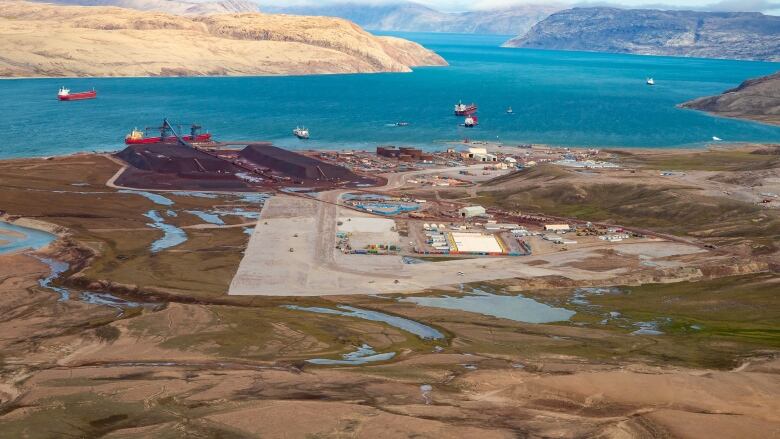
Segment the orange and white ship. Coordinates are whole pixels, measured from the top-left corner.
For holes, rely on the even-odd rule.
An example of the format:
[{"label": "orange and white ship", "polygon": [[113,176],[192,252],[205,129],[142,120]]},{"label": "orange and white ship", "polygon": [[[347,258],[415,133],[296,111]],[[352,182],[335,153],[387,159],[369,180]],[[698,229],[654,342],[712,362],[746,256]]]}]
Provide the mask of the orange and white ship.
[{"label": "orange and white ship", "polygon": [[463,104],[460,100],[459,103],[454,106],[454,114],[458,116],[466,116],[471,115],[477,112],[477,105],[473,103],[469,104]]},{"label": "orange and white ship", "polygon": [[77,92],[73,93],[69,89],[65,87],[61,87],[58,92],[57,96],[59,101],[87,100],[85,99],[95,99],[97,94],[95,90],[81,92]]},{"label": "orange and white ship", "polygon": [[[147,137],[145,131],[134,128],[125,138],[125,144],[129,145],[134,144],[169,143],[177,142],[177,136],[167,134],[171,131],[167,131],[161,127],[161,135],[157,136]],[[199,133],[200,126],[196,125],[192,125],[190,135],[186,135],[181,137],[184,141],[196,143],[207,142],[211,140],[211,133]]]}]

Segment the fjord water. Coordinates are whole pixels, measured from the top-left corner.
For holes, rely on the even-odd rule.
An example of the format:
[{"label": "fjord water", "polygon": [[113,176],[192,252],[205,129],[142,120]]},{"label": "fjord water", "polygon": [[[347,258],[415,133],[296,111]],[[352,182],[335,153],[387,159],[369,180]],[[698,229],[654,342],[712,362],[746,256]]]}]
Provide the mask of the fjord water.
[{"label": "fjord water", "polygon": [[[155,126],[165,117],[181,123],[199,122],[221,140],[269,140],[290,148],[370,148],[383,143],[443,148],[444,140],[470,139],[580,146],[670,147],[701,146],[716,136],[728,141],[780,141],[780,127],[714,117],[694,111],[678,109],[674,105],[696,97],[717,94],[749,78],[780,71],[780,64],[772,63],[499,48],[507,37],[418,33],[396,34],[419,42],[441,54],[451,65],[447,67],[418,68],[412,73],[365,74],[279,77],[183,78],[24,79],[0,81],[0,157],[38,156],[121,148],[124,135],[134,127]],[[452,105],[459,100],[479,103],[480,126],[471,130],[458,126],[463,120],[452,115]],[[58,102],[54,95],[61,84],[75,91],[96,87],[99,99],[79,102]],[[312,139],[304,142],[293,138],[291,131],[298,123],[310,129]],[[644,85],[647,76],[655,77],[656,87]],[[400,120],[412,123],[406,127],[387,126]],[[504,112],[509,105],[514,109],[514,116]]]}]

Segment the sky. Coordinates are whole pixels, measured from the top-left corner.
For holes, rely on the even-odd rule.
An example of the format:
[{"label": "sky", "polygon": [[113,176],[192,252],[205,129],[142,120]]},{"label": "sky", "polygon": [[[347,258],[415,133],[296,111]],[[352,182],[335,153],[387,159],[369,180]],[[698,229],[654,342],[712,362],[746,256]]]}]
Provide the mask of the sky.
[{"label": "sky", "polygon": [[[456,12],[500,8],[523,4],[560,4],[568,6],[613,6],[625,8],[682,9],[686,9],[710,11],[727,11],[760,12],[775,15],[780,15],[780,0],[554,0],[550,1],[544,0],[409,0],[446,12]],[[291,5],[298,4],[312,4],[342,3],[346,2],[368,4],[393,4],[402,3],[404,0],[257,0],[261,4]]]}]

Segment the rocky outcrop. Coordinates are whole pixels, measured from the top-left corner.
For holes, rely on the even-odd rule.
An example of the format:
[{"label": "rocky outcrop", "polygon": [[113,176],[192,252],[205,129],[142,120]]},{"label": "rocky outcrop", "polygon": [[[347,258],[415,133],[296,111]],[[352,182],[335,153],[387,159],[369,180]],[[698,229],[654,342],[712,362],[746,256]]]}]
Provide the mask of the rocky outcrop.
[{"label": "rocky outcrop", "polygon": [[750,119],[780,126],[780,72],[768,76],[747,80],[735,88],[726,91],[719,95],[700,98],[681,104],[681,107],[695,109],[726,117]]},{"label": "rocky outcrop", "polygon": [[413,2],[398,2],[383,4],[370,4],[350,2],[321,5],[311,4],[299,6],[263,6],[264,12],[341,17],[353,21],[366,29],[396,31],[442,32],[485,34],[521,34],[552,13],[564,9],[561,4],[526,4],[503,8],[447,13]]},{"label": "rocky outcrop", "polygon": [[780,61],[780,17],[764,15],[760,13],[674,11],[604,8],[594,8],[573,8],[553,14],[533,27],[526,34],[507,41],[504,46],[509,47],[591,51],[674,56]]},{"label": "rocky outcrop", "polygon": [[161,12],[180,15],[199,15],[221,13],[234,13],[255,12],[259,11],[258,5],[250,0],[226,0],[202,1],[174,0],[47,0],[46,3],[53,3],[65,5],[98,6],[111,6],[148,11]]},{"label": "rocky outcrop", "polygon": [[105,7],[58,6],[46,4],[0,0],[0,76],[11,77],[39,76],[50,77],[75,76],[185,76],[208,75],[266,75],[411,71],[412,66],[447,65],[442,58],[419,45],[402,39],[377,37],[346,20],[326,17],[304,17],[255,13],[182,16]]}]

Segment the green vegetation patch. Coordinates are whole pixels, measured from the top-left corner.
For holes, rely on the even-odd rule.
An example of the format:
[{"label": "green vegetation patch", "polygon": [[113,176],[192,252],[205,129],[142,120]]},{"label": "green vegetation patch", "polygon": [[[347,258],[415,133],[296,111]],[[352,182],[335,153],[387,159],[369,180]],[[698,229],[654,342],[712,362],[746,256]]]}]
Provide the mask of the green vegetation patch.
[{"label": "green vegetation patch", "polygon": [[[712,280],[623,287],[602,294],[586,294],[587,305],[570,303],[571,293],[529,292],[528,296],[544,302],[577,310],[570,323],[575,326],[584,325],[588,328],[601,329],[628,336],[614,351],[623,353],[619,357],[634,357],[644,361],[698,367],[727,368],[734,367],[741,358],[763,350],[780,350],[780,278],[771,272],[751,275],[725,277]],[[652,322],[662,335],[627,335],[641,328],[639,322]],[[618,316],[610,317],[609,312],[619,312]]]},{"label": "green vegetation patch", "polygon": [[569,182],[550,182],[550,183],[496,191],[482,191],[474,201],[483,205],[496,206],[509,210],[572,217],[593,222],[608,222],[649,229],[661,232],[707,238],[711,238],[717,245],[745,239],[751,241],[757,253],[766,253],[776,250],[780,239],[780,216],[775,213],[751,204],[725,198],[704,196],[692,194],[683,186],[669,186],[659,187],[629,183],[624,184],[614,183],[579,185]]},{"label": "green vegetation patch", "polygon": [[648,169],[665,170],[677,170],[684,171],[691,170],[714,171],[744,171],[770,169],[780,167],[780,156],[773,152],[780,149],[776,147],[768,147],[756,150],[744,148],[738,149],[709,150],[686,153],[669,153],[665,152],[653,153],[633,153],[622,151],[608,151],[619,156],[621,163]]}]

